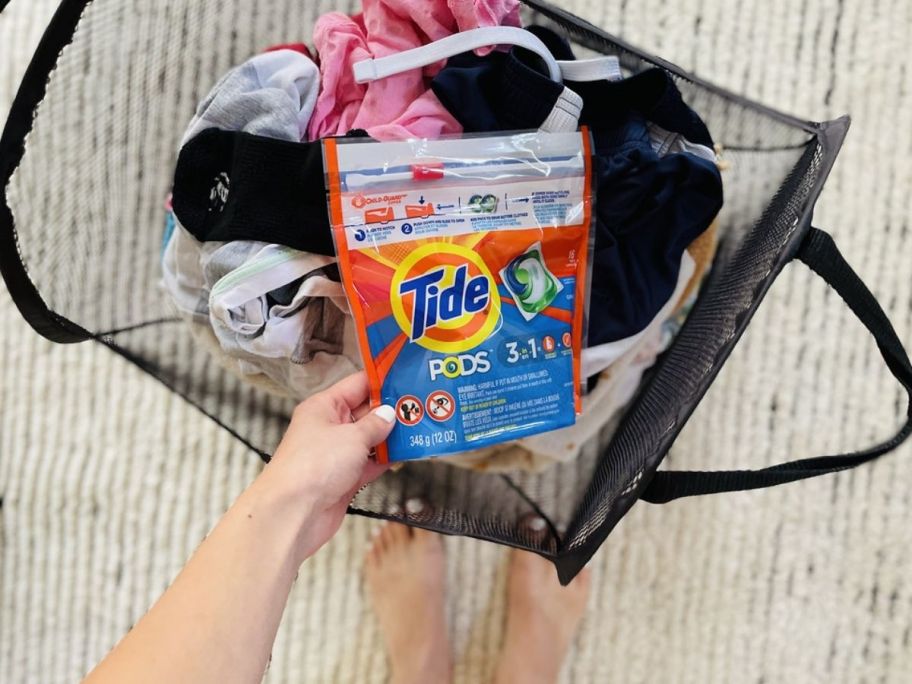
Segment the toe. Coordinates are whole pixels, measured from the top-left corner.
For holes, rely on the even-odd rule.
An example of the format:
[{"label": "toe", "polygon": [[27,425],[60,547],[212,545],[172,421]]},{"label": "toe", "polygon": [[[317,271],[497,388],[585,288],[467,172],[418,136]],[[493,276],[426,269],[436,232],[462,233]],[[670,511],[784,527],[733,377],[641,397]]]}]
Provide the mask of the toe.
[{"label": "toe", "polygon": [[390,529],[393,525],[390,523],[384,523],[380,530],[377,540],[379,547],[380,554],[388,553],[391,547],[392,543]]},{"label": "toe", "polygon": [[367,553],[368,558],[375,562],[379,559],[379,556],[382,551],[382,541],[381,528],[377,527],[372,530]]},{"label": "toe", "polygon": [[382,546],[384,553],[389,553],[398,547],[401,542],[401,528],[404,528],[401,524],[390,522],[385,522],[380,533],[380,538],[382,541]]},{"label": "toe", "polygon": [[409,527],[398,523],[390,523],[387,528],[388,540],[391,548],[398,548],[408,543],[410,539]]}]

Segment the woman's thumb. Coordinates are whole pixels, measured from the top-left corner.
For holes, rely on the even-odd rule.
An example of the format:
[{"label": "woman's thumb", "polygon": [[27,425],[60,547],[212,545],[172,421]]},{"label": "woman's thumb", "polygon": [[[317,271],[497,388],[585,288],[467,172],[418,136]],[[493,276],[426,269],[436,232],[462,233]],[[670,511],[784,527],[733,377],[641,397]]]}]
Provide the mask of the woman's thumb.
[{"label": "woman's thumb", "polygon": [[362,437],[366,446],[371,447],[375,446],[385,440],[390,433],[395,423],[396,417],[394,407],[387,405],[382,405],[368,413],[354,423]]}]

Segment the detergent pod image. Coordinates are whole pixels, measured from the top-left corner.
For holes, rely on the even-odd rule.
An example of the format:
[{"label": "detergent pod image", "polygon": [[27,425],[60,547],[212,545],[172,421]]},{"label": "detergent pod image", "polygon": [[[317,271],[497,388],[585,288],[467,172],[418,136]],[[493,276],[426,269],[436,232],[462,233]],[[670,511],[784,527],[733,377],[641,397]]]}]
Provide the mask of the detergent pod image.
[{"label": "detergent pod image", "polygon": [[502,280],[513,297],[520,312],[529,321],[552,303],[563,288],[562,282],[550,272],[542,255],[540,243],[536,243],[521,255],[517,256],[501,272]]},{"label": "detergent pod image", "polygon": [[378,461],[393,462],[448,455],[571,425],[580,409],[580,357],[584,339],[592,232],[591,160],[588,131],[561,133],[530,133],[378,143],[361,139],[328,139],[323,143],[330,211],[343,283],[356,324],[361,354],[371,383],[371,405],[388,404],[395,408],[396,424],[386,443],[378,447]]}]

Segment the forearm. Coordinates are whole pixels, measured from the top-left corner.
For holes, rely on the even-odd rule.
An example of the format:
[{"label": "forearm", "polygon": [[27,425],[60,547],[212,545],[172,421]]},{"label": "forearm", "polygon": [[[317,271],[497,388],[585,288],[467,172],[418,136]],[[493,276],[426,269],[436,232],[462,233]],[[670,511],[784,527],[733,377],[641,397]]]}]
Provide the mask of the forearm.
[{"label": "forearm", "polygon": [[243,493],[201,545],[179,576],[157,603],[89,677],[89,682],[258,682],[262,678],[287,598],[302,559],[302,538],[313,515],[312,497],[288,491],[265,473]]},{"label": "forearm", "polygon": [[88,678],[88,682],[258,682],[262,678],[290,589],[301,563],[335,534],[357,489],[382,473],[383,467],[369,461],[370,449],[388,436],[395,419],[394,409],[385,405],[369,412],[367,404],[369,389],[367,375],[361,371],[306,400],[295,409],[291,424],[267,468],[233,505],[202,544],[169,589]]}]

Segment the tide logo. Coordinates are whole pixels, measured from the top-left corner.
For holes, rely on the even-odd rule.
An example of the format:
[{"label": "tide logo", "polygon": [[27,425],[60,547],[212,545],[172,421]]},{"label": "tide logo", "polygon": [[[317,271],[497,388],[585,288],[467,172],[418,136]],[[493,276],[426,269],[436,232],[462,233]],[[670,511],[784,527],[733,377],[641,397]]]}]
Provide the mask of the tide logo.
[{"label": "tide logo", "polygon": [[448,243],[436,242],[423,245],[410,253],[400,264],[393,275],[390,291],[390,298],[393,315],[402,331],[415,343],[432,351],[448,354],[458,354],[478,346],[493,333],[500,321],[501,302],[493,275],[479,254],[465,247]]}]

